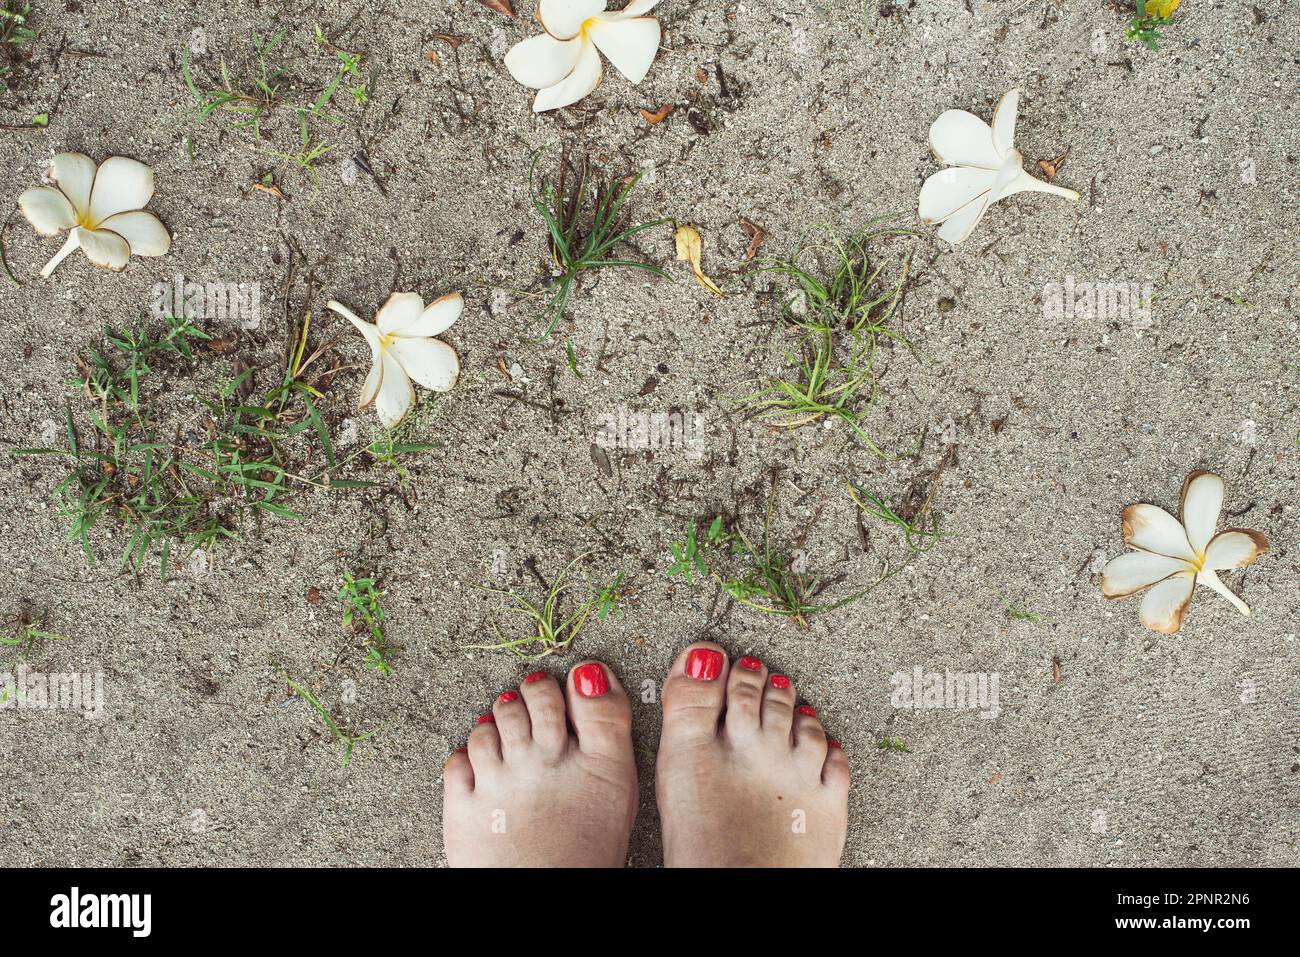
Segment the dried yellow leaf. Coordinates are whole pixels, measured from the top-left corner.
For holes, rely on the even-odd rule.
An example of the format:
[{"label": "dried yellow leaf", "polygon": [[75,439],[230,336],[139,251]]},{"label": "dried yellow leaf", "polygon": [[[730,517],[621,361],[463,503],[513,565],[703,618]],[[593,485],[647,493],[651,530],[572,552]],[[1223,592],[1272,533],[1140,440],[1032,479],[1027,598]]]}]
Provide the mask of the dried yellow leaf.
[{"label": "dried yellow leaf", "polygon": [[703,271],[701,266],[702,238],[698,229],[689,225],[678,225],[675,234],[676,256],[678,260],[689,262],[700,285],[715,295],[724,296],[723,291]]},{"label": "dried yellow leaf", "polygon": [[1182,0],[1147,0],[1146,7],[1146,12],[1148,16],[1160,18],[1169,18],[1179,6]]}]

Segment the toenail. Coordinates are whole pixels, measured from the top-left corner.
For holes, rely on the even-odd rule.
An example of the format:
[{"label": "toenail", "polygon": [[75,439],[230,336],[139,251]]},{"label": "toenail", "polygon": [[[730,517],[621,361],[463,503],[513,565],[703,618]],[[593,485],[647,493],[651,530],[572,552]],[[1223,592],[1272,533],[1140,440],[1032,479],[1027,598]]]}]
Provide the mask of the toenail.
[{"label": "toenail", "polygon": [[468,748],[463,746],[455,749],[455,753],[467,754]]},{"label": "toenail", "polygon": [[721,672],[724,658],[721,652],[712,649],[702,648],[697,648],[690,651],[686,661],[686,674],[693,679],[705,681],[712,681],[717,679]]},{"label": "toenail", "polygon": [[829,748],[842,749],[842,745],[838,740],[832,739],[828,739],[827,743]]},{"label": "toenail", "polygon": [[524,680],[524,683],[532,683],[541,680],[547,676],[547,672],[543,671],[538,671],[528,675]]},{"label": "toenail", "polygon": [[495,723],[495,718],[491,713],[480,715],[476,724]]},{"label": "toenail", "polygon": [[602,696],[609,691],[610,685],[604,668],[599,663],[590,663],[581,666],[574,670],[573,675],[575,687],[579,694],[589,698]]},{"label": "toenail", "polygon": [[514,702],[519,696],[518,692],[513,690],[508,690],[500,694],[500,700],[504,703]]},{"label": "toenail", "polygon": [[752,671],[757,671],[761,669],[762,663],[758,658],[745,656],[741,658],[738,663],[744,669]]},{"label": "toenail", "polygon": [[790,687],[790,679],[786,676],[779,674],[772,674],[770,680],[772,686],[779,689],[785,689]]},{"label": "toenail", "polygon": [[816,717],[817,711],[815,707],[808,705],[803,705],[798,708],[798,713],[811,717]]}]

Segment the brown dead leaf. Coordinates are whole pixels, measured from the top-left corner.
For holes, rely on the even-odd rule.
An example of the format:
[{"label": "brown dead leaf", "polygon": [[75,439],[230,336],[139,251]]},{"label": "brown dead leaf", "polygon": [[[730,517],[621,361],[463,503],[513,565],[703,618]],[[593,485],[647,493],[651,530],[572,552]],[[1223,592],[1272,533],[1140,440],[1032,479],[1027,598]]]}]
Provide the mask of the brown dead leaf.
[{"label": "brown dead leaf", "polygon": [[704,273],[701,266],[702,238],[698,229],[689,225],[678,225],[675,234],[676,256],[678,260],[689,262],[700,285],[715,295],[720,296],[725,295],[719,286]]},{"label": "brown dead leaf", "polygon": [[499,355],[497,358],[497,368],[506,381],[514,381],[505,363],[504,357]]},{"label": "brown dead leaf", "polygon": [[1038,160],[1037,164],[1042,171],[1047,181],[1051,182],[1054,177],[1059,173],[1060,169],[1069,153],[1069,148],[1052,160]]},{"label": "brown dead leaf", "polygon": [[993,776],[990,780],[990,785],[996,785],[1004,778],[1004,773],[999,771],[993,775]]},{"label": "brown dead leaf", "polygon": [[513,17],[515,16],[510,0],[479,0],[480,3],[487,8],[506,16]]},{"label": "brown dead leaf", "polygon": [[278,199],[283,200],[287,198],[275,184],[267,184],[256,182],[252,185],[254,189],[265,192],[274,196]]},{"label": "brown dead leaf", "polygon": [[706,83],[709,75],[707,71],[702,68],[697,68],[695,75],[696,80],[700,84]]},{"label": "brown dead leaf", "polygon": [[645,121],[653,125],[658,125],[670,114],[674,111],[675,107],[673,104],[663,104],[657,111],[651,112],[644,108],[639,109],[639,113]]},{"label": "brown dead leaf", "polygon": [[1059,657],[1054,656],[1052,660],[1053,678],[1054,685],[1060,685],[1062,681],[1062,672],[1061,663]]},{"label": "brown dead leaf", "polygon": [[319,587],[313,586],[308,589],[306,596],[307,602],[312,605],[319,604],[322,596]]},{"label": "brown dead leaf", "polygon": [[232,337],[221,337],[209,340],[206,345],[209,350],[215,353],[222,354],[229,352],[236,345],[236,340]]},{"label": "brown dead leaf", "polygon": [[431,39],[444,42],[451,46],[455,50],[465,41],[465,37],[443,33],[435,33]]},{"label": "brown dead leaf", "polygon": [[752,261],[757,251],[767,237],[763,228],[744,217],[739,218],[739,225],[750,239],[744,258],[744,262]]}]

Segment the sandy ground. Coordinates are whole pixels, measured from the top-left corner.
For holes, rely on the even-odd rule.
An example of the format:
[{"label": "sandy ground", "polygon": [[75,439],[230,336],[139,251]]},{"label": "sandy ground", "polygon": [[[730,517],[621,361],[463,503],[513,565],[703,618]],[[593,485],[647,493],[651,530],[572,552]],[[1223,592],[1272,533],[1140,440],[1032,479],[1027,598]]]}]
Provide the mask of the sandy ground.
[{"label": "sandy ground", "polygon": [[[1296,311],[1296,22],[1283,6],[1187,1],[1157,54],[1122,39],[1126,14],[1102,2],[923,1],[864,9],[854,0],[660,3],[665,42],[649,78],[635,90],[613,72],[581,108],[538,118],[500,59],[532,29],[530,0],[511,21],[470,0],[380,4],[83,2],[35,3],[29,75],[1,100],[5,124],[50,112],[48,130],[4,132],[0,150],[15,198],[56,150],[137,156],[157,172],[156,211],[176,235],[171,255],[109,275],[76,254],[47,282],[35,274],[57,247],[17,217],[5,232],[6,257],[23,284],[0,301],[0,440],[7,449],[57,442],[66,404],[77,403],[74,357],[103,346],[102,329],[146,315],[154,283],[172,278],[261,283],[263,320],[257,330],[209,321],[247,359],[272,369],[293,315],[334,295],[368,316],[392,289],[465,290],[467,311],[447,337],[462,354],[462,385],[421,408],[409,437],[445,447],[412,462],[406,488],[376,469],[383,491],[302,494],[303,523],[273,522],[167,578],[114,574],[121,538],[97,531],[90,565],[51,503],[59,462],[0,454],[0,592],[10,634],[24,611],[66,639],[0,650],[0,670],[103,672],[105,707],[98,721],[67,711],[1,710],[0,854],[8,864],[440,864],[440,765],[496,694],[530,669],[502,653],[464,651],[502,616],[483,584],[539,593],[528,560],[548,578],[584,551],[592,582],[626,574],[631,590],[618,613],[589,627],[572,653],[607,660],[630,688],[651,690],[683,643],[705,635],[789,673],[843,743],[854,770],[847,864],[1296,865],[1300,773],[1296,487],[1300,475]],[[932,361],[888,348],[869,428],[899,459],[883,460],[841,428],[775,432],[743,416],[735,401],[785,362],[771,346],[778,310],[770,281],[736,282],[747,242],[740,216],[767,230],[762,256],[785,253],[809,227],[849,230],[883,214],[914,223],[917,188],[936,167],[925,146],[929,122],[950,106],[987,115],[1011,86],[1024,91],[1017,143],[1029,164],[1070,151],[1057,179],[1083,200],[1024,195],[995,206],[969,243],[951,250],[921,227],[914,256],[900,328]],[[689,519],[736,512],[755,535],[773,468],[779,470],[776,540],[802,544],[812,571],[864,583],[903,553],[896,533],[870,521],[866,553],[844,482],[851,477],[896,503],[947,459],[934,499],[948,537],[863,601],[813,619],[806,630],[665,578],[669,548]],[[570,372],[561,338],[534,340],[547,254],[526,186],[532,150],[565,142],[619,174],[643,169],[633,215],[678,217],[701,228],[706,266],[733,294],[712,299],[677,262],[674,283],[617,271],[583,283],[564,323],[583,378]],[[1181,635],[1160,637],[1138,624],[1136,598],[1107,604],[1095,584],[1101,560],[1121,552],[1119,510],[1140,499],[1175,509],[1184,473],[1200,466],[1228,480],[1227,523],[1263,530],[1275,547],[1255,568],[1228,578],[1255,610],[1250,618],[1199,588]],[[194,65],[207,77],[249,55],[252,36],[288,27],[280,57],[291,76],[319,90],[333,69],[311,38],[317,22],[338,45],[365,53],[372,97],[364,109],[340,99],[318,186],[214,120],[195,126],[178,58],[200,28],[207,43]],[[387,681],[361,667],[360,638],[341,627],[333,596],[345,567],[383,579],[392,640],[405,647]],[[699,411],[706,422],[706,454],[591,451],[600,415],[633,412]],[[917,668],[998,676],[998,711],[894,708],[890,676]],[[1042,300],[1064,281],[1152,284],[1150,321],[1054,314]],[[643,797],[630,863],[660,862],[652,783],[658,704],[635,702]],[[317,714],[287,692],[273,657],[355,728],[381,727],[344,768]],[[340,374],[326,413],[343,449],[378,435],[376,421],[353,410],[361,371]],[[163,400],[178,405],[229,372],[231,356],[208,356],[169,383]],[[647,262],[670,263],[673,232],[663,226],[637,244]],[[297,123],[287,111],[268,124],[277,144],[293,142]],[[637,114],[671,102],[678,109],[657,127]],[[360,149],[384,183],[347,169]],[[269,170],[284,199],[251,188]],[[349,363],[365,358],[359,337],[340,345]],[[1042,618],[1011,620],[1003,596]],[[910,753],[880,751],[883,736],[902,738]],[[307,266],[326,287],[306,301]],[[330,315],[322,335],[351,333]]]}]

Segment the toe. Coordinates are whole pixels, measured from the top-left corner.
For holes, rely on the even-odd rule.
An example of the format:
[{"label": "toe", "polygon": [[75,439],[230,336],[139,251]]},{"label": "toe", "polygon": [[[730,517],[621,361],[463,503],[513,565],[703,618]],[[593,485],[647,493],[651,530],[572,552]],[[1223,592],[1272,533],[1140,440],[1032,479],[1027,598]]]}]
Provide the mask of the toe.
[{"label": "toe", "polygon": [[495,716],[491,713],[485,713],[478,718],[475,726],[470,733],[468,743],[468,755],[476,770],[476,774],[481,774],[487,768],[500,764],[502,757],[500,736],[495,723]]},{"label": "toe", "polygon": [[783,674],[770,674],[764,689],[761,710],[761,724],[763,732],[774,737],[790,739],[793,727],[796,693],[790,678]]},{"label": "toe", "polygon": [[829,738],[825,762],[822,768],[822,780],[825,785],[847,794],[850,781],[850,770],[848,761],[839,742]]},{"label": "toe", "polygon": [[457,748],[447,760],[444,767],[443,776],[445,790],[450,794],[465,795],[473,791],[474,783],[474,774],[467,747]]},{"label": "toe", "polygon": [[580,664],[571,670],[567,684],[568,714],[577,738],[578,748],[584,753],[623,759],[631,755],[631,708],[627,696],[618,680],[606,666],[599,662],[590,661]]},{"label": "toe", "polygon": [[721,646],[708,642],[697,642],[687,647],[678,657],[671,668],[663,689],[663,736],[677,738],[693,738],[716,737],[726,697],[728,668],[726,655]]},{"label": "toe", "polygon": [[512,689],[500,693],[493,706],[494,723],[500,736],[502,756],[507,760],[526,751],[532,742],[532,733],[529,712],[518,691]]},{"label": "toe", "polygon": [[741,739],[757,734],[761,724],[760,712],[764,686],[767,678],[766,668],[760,660],[754,657],[746,656],[736,661],[730,669],[727,686],[725,723],[726,733],[730,738]]},{"label": "toe", "polygon": [[569,736],[564,694],[557,680],[544,671],[537,671],[527,676],[519,689],[528,712],[533,741],[542,750],[552,756],[562,753],[566,748]]},{"label": "toe", "polygon": [[794,721],[795,762],[813,774],[819,774],[825,763],[828,745],[826,735],[816,709],[810,705],[802,705],[797,708]]}]

